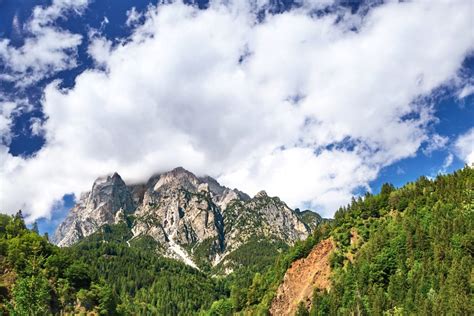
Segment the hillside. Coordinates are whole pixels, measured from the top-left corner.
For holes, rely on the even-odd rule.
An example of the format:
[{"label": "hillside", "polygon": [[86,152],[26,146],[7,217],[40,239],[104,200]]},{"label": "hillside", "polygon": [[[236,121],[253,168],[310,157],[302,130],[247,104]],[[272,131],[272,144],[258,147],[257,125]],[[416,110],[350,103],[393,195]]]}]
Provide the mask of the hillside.
[{"label": "hillside", "polygon": [[[472,290],[474,227],[474,170],[467,167],[449,175],[442,175],[433,180],[422,178],[399,189],[387,184],[383,186],[380,194],[354,199],[351,204],[338,210],[333,221],[321,221],[306,240],[296,241],[292,247],[267,239],[250,238],[229,255],[229,260],[237,263],[228,275],[216,273],[227,267],[218,264],[210,270],[198,270],[178,260],[164,257],[157,252],[161,245],[149,234],[132,239],[135,216],[128,212],[116,223],[106,224],[70,247],[62,248],[53,245],[34,231],[26,228],[20,212],[15,216],[0,215],[0,313],[15,315],[77,314],[86,313],[109,315],[334,315],[408,315],[469,315],[473,313]],[[277,207],[281,201],[262,195],[266,207]],[[266,226],[254,219],[250,223],[265,232]],[[258,203],[237,202],[247,206],[251,205],[264,212]],[[242,217],[252,213],[240,205]]]},{"label": "hillside", "polygon": [[[423,315],[470,315],[474,312],[472,291],[474,228],[474,169],[466,167],[450,175],[440,175],[434,181],[424,177],[399,189],[387,184],[383,186],[380,194],[375,195],[367,194],[362,198],[354,199],[350,205],[340,208],[336,213],[334,222],[319,227],[311,243],[309,238],[304,244],[315,245],[313,251],[307,251],[302,257],[311,254],[305,259],[289,264],[288,255],[293,259],[299,256],[290,254],[297,248],[292,248],[287,256],[279,259],[262,277],[266,282],[260,291],[259,299],[245,302],[238,307],[252,314],[269,311],[275,315],[293,315],[294,306],[298,304],[296,315],[380,315],[386,313],[392,315],[412,314]],[[317,286],[326,278],[318,279],[301,277],[299,285],[289,279],[305,275],[304,270],[316,271],[311,257],[330,237],[337,244],[330,257],[331,283],[329,287]],[[314,294],[309,302],[305,294],[299,303],[294,300],[309,286],[314,286]],[[280,306],[293,306],[285,311],[275,308]],[[290,267],[286,274],[281,270],[281,265]],[[320,254],[315,261],[324,261],[324,255]],[[286,291],[293,295],[281,295]],[[248,290],[256,285],[253,281]],[[318,244],[316,240],[325,240]]]},{"label": "hillside", "polygon": [[310,307],[314,289],[323,290],[330,290],[330,274],[331,272],[329,259],[335,247],[333,240],[329,238],[318,243],[311,251],[306,258],[302,258],[294,261],[286,272],[282,282],[279,286],[276,294],[269,311],[271,315],[294,315],[298,308],[299,303],[303,303],[306,308]]}]

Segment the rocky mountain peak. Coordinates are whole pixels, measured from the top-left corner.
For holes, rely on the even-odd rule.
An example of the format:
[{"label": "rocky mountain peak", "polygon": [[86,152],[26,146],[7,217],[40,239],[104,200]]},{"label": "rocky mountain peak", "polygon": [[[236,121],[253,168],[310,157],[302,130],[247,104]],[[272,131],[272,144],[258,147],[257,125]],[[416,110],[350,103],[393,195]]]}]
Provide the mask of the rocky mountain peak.
[{"label": "rocky mountain peak", "polygon": [[132,197],[125,183],[122,179],[119,174],[115,172],[113,175],[99,178],[95,180],[87,202],[88,208],[96,209],[100,207],[105,208],[114,213],[120,209],[130,212],[134,210],[134,205]]},{"label": "rocky mountain peak", "polygon": [[203,176],[205,177],[200,177],[199,180],[204,183],[208,184],[209,188],[209,190],[213,192],[214,194],[219,195],[223,194],[225,187],[221,186],[218,181],[213,178],[209,176]]},{"label": "rocky mountain peak", "polygon": [[96,231],[101,225],[115,223],[120,217],[116,216],[117,212],[128,213],[133,212],[136,207],[131,193],[127,186],[118,173],[98,178],[94,181],[91,191],[81,194],[81,198],[62,223],[58,227],[53,238],[56,243],[61,246],[68,246],[89,235]]},{"label": "rocky mountain peak", "polygon": [[125,184],[120,175],[116,172],[112,173],[114,174],[99,177],[94,181],[93,186],[99,186],[104,184],[115,185],[115,184],[120,185]]},{"label": "rocky mountain peak", "polygon": [[268,193],[267,195],[266,191],[262,190],[258,192],[254,197],[254,199],[262,198],[266,198],[268,197]]},{"label": "rocky mountain peak", "polygon": [[[261,191],[252,199],[246,194],[236,189],[231,189],[221,185],[217,180],[208,176],[198,177],[180,166],[170,171],[154,175],[146,183],[127,185],[118,173],[98,178],[94,183],[90,192],[83,194],[80,200],[57,230],[55,236],[56,243],[61,246],[68,246],[98,230],[102,225],[120,223],[127,219],[129,214],[133,214],[133,223],[131,229],[134,238],[151,237],[159,245],[157,249],[163,255],[176,258],[192,266],[198,266],[194,263],[205,261],[216,266],[229,254],[255,238],[265,238],[281,240],[289,245],[308,236],[310,229],[294,211],[276,197],[270,199],[265,191]],[[196,258],[195,249],[203,257]]]},{"label": "rocky mountain peak", "polygon": [[195,191],[198,186],[199,186],[200,182],[198,178],[192,173],[181,167],[179,167],[167,172],[163,173],[159,176],[158,180],[154,185],[153,190],[158,191],[164,189],[175,189],[179,187],[183,188],[190,191]]}]

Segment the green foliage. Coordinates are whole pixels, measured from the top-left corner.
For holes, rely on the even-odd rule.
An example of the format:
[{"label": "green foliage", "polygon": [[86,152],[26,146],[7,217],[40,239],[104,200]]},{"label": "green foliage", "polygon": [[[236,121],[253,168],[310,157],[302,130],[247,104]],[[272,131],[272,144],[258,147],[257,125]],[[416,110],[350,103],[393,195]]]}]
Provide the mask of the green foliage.
[{"label": "green foliage", "polygon": [[[329,293],[318,293],[314,295],[312,315],[362,314],[377,315],[385,314],[456,315],[469,315],[474,313],[472,302],[472,289],[474,212],[472,205],[474,194],[474,170],[467,167],[450,175],[439,176],[436,180],[431,181],[424,177],[397,190],[390,186],[383,186],[380,194],[375,196],[369,195],[362,200],[355,200],[347,207],[340,209],[336,215],[336,225],[331,233],[338,242],[339,251],[334,253],[331,261],[335,269],[333,273],[333,287]],[[340,234],[347,232],[349,227],[354,227],[363,232],[364,245],[356,252],[356,260],[351,264],[344,256],[348,248],[346,241]]]},{"label": "green foliage", "polygon": [[[0,314],[22,315],[77,314],[90,312],[101,315],[230,315],[235,314],[266,315],[278,287],[291,263],[300,258],[306,257],[320,240],[333,237],[338,249],[331,255],[332,283],[331,292],[315,291],[310,311],[301,302],[296,315],[473,315],[472,277],[474,262],[474,170],[467,167],[450,175],[443,175],[432,181],[424,177],[399,189],[387,184],[383,185],[379,195],[366,194],[363,198],[353,199],[351,204],[338,210],[332,222],[323,221],[316,226],[313,235],[289,248],[281,240],[254,238],[229,255],[230,265],[224,262],[212,269],[204,264],[216,247],[216,240],[209,240],[193,249],[195,257],[203,269],[199,271],[175,260],[164,258],[156,252],[161,246],[149,237],[133,238],[130,229],[133,217],[127,215],[125,223],[104,226],[97,232],[70,248],[61,249],[50,244],[47,239],[26,228],[20,211],[14,216],[0,215]],[[228,268],[234,272],[225,277],[219,276]],[[300,216],[313,220],[306,212],[299,212]]]},{"label": "green foliage", "polygon": [[48,280],[45,276],[40,273],[36,275],[21,277],[17,280],[13,288],[13,300],[14,302],[9,312],[13,315],[47,315],[50,311],[50,288]]},{"label": "green foliage", "polygon": [[89,311],[102,315],[190,315],[210,308],[213,301],[219,300],[227,292],[220,279],[211,278],[207,275],[175,260],[163,258],[155,252],[156,247],[150,247],[150,241],[140,240],[133,242],[133,247],[129,247],[125,241],[132,237],[127,224],[106,226],[73,247],[64,249],[53,246],[43,237],[27,229],[20,214],[13,217],[0,214],[0,261],[3,270],[12,272],[13,284],[2,285],[0,277],[0,290],[6,290],[0,297],[0,313],[9,311],[13,315],[44,315],[66,313],[79,314],[85,311]]},{"label": "green foliage", "polygon": [[[330,224],[326,222],[315,229],[312,236],[303,241],[299,241],[292,247],[281,253],[276,257],[269,258],[265,266],[255,265],[259,269],[255,271],[250,268],[243,266],[228,277],[228,281],[230,289],[230,298],[234,307],[234,312],[244,311],[251,314],[260,315],[267,315],[269,306],[278,286],[281,282],[286,271],[293,261],[307,256],[315,245],[321,240],[328,237],[329,229]],[[254,246],[256,257],[259,252],[263,254],[269,249],[269,244],[265,243],[255,243]]]},{"label": "green foliage", "polygon": [[134,246],[130,247],[123,240],[123,235],[130,236],[129,228],[124,224],[109,226],[94,234],[67,250],[69,254],[76,262],[80,262],[89,268],[92,280],[101,280],[102,284],[107,284],[108,288],[101,291],[97,290],[97,281],[92,286],[88,293],[83,293],[84,301],[99,310],[110,310],[110,306],[115,306],[116,313],[130,315],[185,315],[196,314],[202,309],[208,309],[213,301],[218,300],[221,296],[217,280],[180,262],[160,256],[150,245],[151,240],[138,240],[130,242]]},{"label": "green foliage", "polygon": [[198,246],[193,249],[193,253],[194,261],[201,269],[208,272],[212,269],[209,261],[210,256],[215,253],[218,248],[218,243],[217,238],[209,238],[202,241]]},{"label": "green foliage", "polygon": [[89,272],[90,268],[83,263],[79,262],[75,262],[67,268],[65,272],[65,276],[70,284],[77,289],[88,288],[91,283],[91,278]]},{"label": "green foliage", "polygon": [[297,312],[296,310],[295,316],[309,316],[309,313],[307,309],[303,303],[304,302],[300,302],[298,305]]},{"label": "green foliage", "polygon": [[312,306],[311,304],[310,315],[313,316],[321,316],[328,315],[330,312],[330,302],[328,298],[324,295],[325,294],[318,291],[314,291],[313,295]]},{"label": "green foliage", "polygon": [[[334,221],[320,225],[313,236],[297,244],[279,257],[271,267],[252,273],[246,273],[242,270],[236,271],[236,277],[229,279],[231,290],[230,298],[234,304],[234,311],[245,311],[252,314],[268,309],[285,272],[293,261],[306,256],[318,241],[331,236],[337,242],[337,250],[329,257],[333,275],[332,289],[329,293],[316,291],[314,295],[310,315],[340,315],[350,314],[365,315],[400,314],[443,315],[469,315],[474,313],[472,301],[472,281],[474,242],[474,170],[465,168],[450,175],[442,175],[432,182],[424,177],[399,189],[389,184],[384,184],[379,195],[366,194],[363,198],[353,199],[351,204],[338,210]],[[306,315],[305,305],[300,304],[297,314]],[[353,231],[357,232],[360,241],[353,243]]]},{"label": "green foliage", "polygon": [[288,245],[284,242],[276,237],[272,239],[268,238],[262,238],[252,237],[244,244],[229,254],[226,258],[230,264],[216,266],[214,271],[221,272],[225,268],[229,268],[233,270],[238,270],[242,268],[250,268],[253,273],[260,272],[273,264],[278,254],[283,253],[288,250]]},{"label": "green foliage", "polygon": [[208,313],[206,313],[210,316],[229,316],[233,314],[234,307],[231,300],[229,299],[220,299],[222,300],[215,301],[212,305]]}]

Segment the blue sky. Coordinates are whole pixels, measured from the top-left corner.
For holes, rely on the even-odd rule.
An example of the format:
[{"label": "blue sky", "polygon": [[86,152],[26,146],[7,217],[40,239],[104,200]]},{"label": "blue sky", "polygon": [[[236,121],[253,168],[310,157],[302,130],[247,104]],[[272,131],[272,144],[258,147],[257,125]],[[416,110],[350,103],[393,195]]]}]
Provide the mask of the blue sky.
[{"label": "blue sky", "polygon": [[[377,192],[384,181],[400,186],[423,175],[432,177],[461,168],[473,158],[474,94],[473,9],[471,1],[455,1],[451,6],[347,1],[286,1],[227,3],[167,4],[145,1],[53,1],[0,0],[0,120],[1,146],[0,211],[11,213],[22,207],[29,220],[39,219],[41,230],[51,232],[75,201],[75,195],[90,188],[94,178],[117,170],[129,183],[144,181],[151,174],[181,165],[199,174],[211,174],[224,184],[253,194],[262,189],[280,197],[294,207],[309,207],[329,216],[352,195],[369,190]],[[452,28],[438,25],[440,16],[452,24]]]}]

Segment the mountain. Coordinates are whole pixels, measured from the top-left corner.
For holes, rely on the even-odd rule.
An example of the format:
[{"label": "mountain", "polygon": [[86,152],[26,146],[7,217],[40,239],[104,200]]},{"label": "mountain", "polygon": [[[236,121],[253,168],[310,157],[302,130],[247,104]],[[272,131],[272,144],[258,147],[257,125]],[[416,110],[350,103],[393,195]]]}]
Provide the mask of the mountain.
[{"label": "mountain", "polygon": [[307,210],[301,211],[297,208],[298,209],[295,209],[296,214],[300,219],[302,221],[309,226],[310,229],[312,230],[316,229],[317,226],[321,225],[321,224],[329,221],[329,219],[322,218],[319,214],[310,210]]},{"label": "mountain", "polygon": [[472,285],[474,230],[474,169],[466,167],[449,175],[441,175],[432,180],[423,177],[398,189],[389,184],[384,184],[379,194],[373,195],[369,193],[352,201],[349,205],[338,210],[332,222],[319,225],[312,235],[302,243],[298,243],[277,259],[275,263],[260,275],[256,274],[245,281],[239,280],[240,289],[231,294],[229,301],[223,300],[214,307],[222,307],[231,302],[238,302],[232,305],[232,310],[243,314],[298,315],[470,315],[474,314]]},{"label": "mountain", "polygon": [[[99,179],[76,207],[68,222],[73,229],[103,224],[86,237],[88,231],[77,229],[79,240],[70,247],[57,247],[25,225],[21,212],[14,216],[0,215],[0,315],[207,315],[473,315],[472,288],[474,225],[474,169],[467,167],[448,175],[441,175],[432,180],[423,177],[398,189],[386,183],[378,195],[366,194],[336,212],[334,220],[328,221],[306,212],[292,211],[281,201],[262,192],[251,198],[234,191],[240,198],[224,199],[226,189],[207,178],[199,178],[181,169],[153,177],[147,183],[127,187],[117,174]],[[200,269],[157,253],[172,252],[169,240],[174,231],[174,241]],[[296,239],[301,237],[297,228],[302,219],[307,219],[305,226],[320,221],[306,239],[295,241],[291,247],[281,238]],[[137,225],[144,221],[150,231],[159,226],[168,240],[160,243],[161,234],[147,231],[137,234]],[[92,211],[94,219],[78,216],[78,210]],[[199,230],[200,216],[208,218],[207,225]],[[221,261],[207,270],[205,263],[211,264],[219,255]],[[149,221],[140,217],[140,212],[149,213]],[[220,245],[220,232],[223,232],[223,251]],[[195,236],[211,236],[204,241]],[[186,238],[197,243],[190,247]]]},{"label": "mountain", "polygon": [[215,266],[219,265],[219,269],[227,273],[235,268],[235,260],[226,260],[228,255],[251,242],[266,240],[275,245],[281,243],[292,245],[297,241],[306,238],[321,220],[318,214],[311,215],[294,211],[278,198],[269,196],[263,191],[252,198],[240,191],[222,186],[212,177],[199,177],[180,167],[167,172],[152,176],[146,183],[127,186],[118,174],[97,179],[94,183],[90,192],[83,194],[77,204],[58,227],[54,235],[54,242],[60,246],[70,246],[98,231],[105,225],[111,225],[126,221],[130,223],[131,237],[126,243],[148,237],[152,238],[158,252],[166,256],[180,260],[193,267]]},{"label": "mountain", "polygon": [[96,231],[101,225],[119,222],[120,214],[133,212],[136,204],[132,196],[131,192],[118,174],[115,173],[111,176],[98,178],[94,183],[90,192],[85,193],[81,196],[78,204],[73,208],[65,219],[58,227],[53,238],[59,246],[68,246],[89,235]]}]

